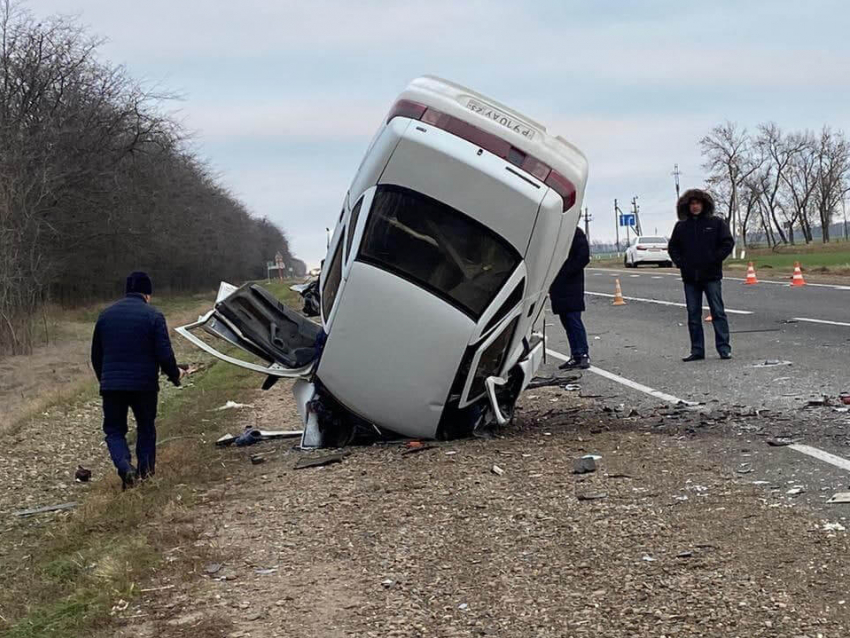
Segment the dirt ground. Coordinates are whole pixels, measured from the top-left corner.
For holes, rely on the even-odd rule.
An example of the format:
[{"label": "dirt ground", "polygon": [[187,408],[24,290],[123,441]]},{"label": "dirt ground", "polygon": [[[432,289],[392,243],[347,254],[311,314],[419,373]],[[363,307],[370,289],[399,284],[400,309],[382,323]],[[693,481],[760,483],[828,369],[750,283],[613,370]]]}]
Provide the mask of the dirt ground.
[{"label": "dirt ground", "polygon": [[[205,552],[191,574],[162,574],[119,616],[124,636],[228,636],[234,638],[378,636],[742,636],[836,637],[849,635],[847,531],[804,506],[792,504],[784,490],[768,491],[718,463],[711,436],[652,431],[602,412],[597,405],[555,388],[528,392],[516,425],[495,439],[446,442],[412,455],[396,444],[351,449],[343,462],[321,468],[294,470],[295,461],[305,453],[292,450],[292,442],[266,443],[249,448],[221,450],[221,458],[233,471],[225,483],[212,486],[202,498],[204,529],[195,548],[175,548],[174,552]],[[254,395],[244,421],[282,429],[293,427],[294,408],[286,387]],[[602,456],[597,473],[574,475],[573,460],[589,453]],[[252,466],[249,456],[263,452],[267,462]]]}]

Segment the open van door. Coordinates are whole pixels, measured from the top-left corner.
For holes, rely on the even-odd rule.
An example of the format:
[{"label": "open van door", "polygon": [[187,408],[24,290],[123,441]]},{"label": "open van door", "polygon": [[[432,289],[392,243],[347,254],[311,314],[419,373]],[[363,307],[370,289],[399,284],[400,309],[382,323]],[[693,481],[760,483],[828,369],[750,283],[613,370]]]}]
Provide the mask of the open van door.
[{"label": "open van door", "polygon": [[[200,348],[226,362],[269,376],[267,383],[269,387],[279,378],[308,378],[312,372],[321,346],[323,332],[322,327],[285,306],[261,286],[254,284],[247,284],[237,288],[222,281],[214,308],[194,323],[176,328],[178,333]],[[202,328],[206,333],[238,347],[265,362],[264,366],[224,354],[192,332]]]}]

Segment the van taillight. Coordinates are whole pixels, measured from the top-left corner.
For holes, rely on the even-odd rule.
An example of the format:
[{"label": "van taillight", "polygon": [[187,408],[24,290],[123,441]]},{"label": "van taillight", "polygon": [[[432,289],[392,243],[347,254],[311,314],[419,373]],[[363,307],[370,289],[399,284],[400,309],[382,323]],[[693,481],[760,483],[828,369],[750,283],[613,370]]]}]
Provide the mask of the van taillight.
[{"label": "van taillight", "polygon": [[575,204],[576,198],[576,190],[574,185],[566,178],[553,169],[545,181],[545,183],[558,193],[562,197],[563,203],[563,211],[567,211]]},{"label": "van taillight", "polygon": [[387,117],[387,122],[398,116],[419,120],[428,108],[426,106],[409,100],[399,100],[392,107]]},{"label": "van taillight", "polygon": [[576,202],[576,190],[571,181],[538,159],[513,146],[509,142],[498,136],[487,132],[461,119],[410,100],[399,100],[392,107],[387,118],[387,122],[398,116],[422,121],[459,137],[515,165],[533,176],[557,192],[563,199],[563,211],[568,211]]}]

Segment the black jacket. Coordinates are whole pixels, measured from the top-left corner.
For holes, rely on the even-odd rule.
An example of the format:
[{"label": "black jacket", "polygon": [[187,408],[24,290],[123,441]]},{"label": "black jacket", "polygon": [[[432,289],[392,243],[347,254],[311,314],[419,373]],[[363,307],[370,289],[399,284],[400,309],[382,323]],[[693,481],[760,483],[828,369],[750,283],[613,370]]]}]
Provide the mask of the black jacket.
[{"label": "black jacket", "polygon": [[[668,245],[668,251],[672,260],[680,270],[683,281],[690,283],[722,280],[722,264],[725,258],[729,256],[734,246],[734,241],[727,223],[722,219],[714,216],[714,206],[712,198],[706,192],[692,188],[684,193],[677,204],[677,213],[680,221],[675,226]],[[688,210],[692,199],[700,199],[703,204],[703,212],[695,218]]]},{"label": "black jacket", "polygon": [[141,294],[132,293],[101,312],[95,327],[92,341],[91,356],[92,365],[100,384],[101,391],[158,391],[158,372],[162,370],[175,385],[179,385],[180,372],[173,353],[164,316],[158,310],[147,303]]},{"label": "black jacket", "polygon": [[588,242],[585,233],[577,227],[568,256],[551,284],[549,291],[553,314],[561,314],[567,312],[580,312],[585,310],[584,293],[584,269],[590,261],[590,254]]}]

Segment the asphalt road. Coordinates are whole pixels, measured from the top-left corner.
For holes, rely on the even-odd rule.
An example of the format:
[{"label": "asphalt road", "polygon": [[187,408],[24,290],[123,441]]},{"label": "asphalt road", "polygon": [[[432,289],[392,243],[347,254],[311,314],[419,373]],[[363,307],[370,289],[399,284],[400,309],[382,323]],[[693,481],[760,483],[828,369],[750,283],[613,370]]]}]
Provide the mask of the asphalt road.
[{"label": "asphalt road", "polygon": [[[707,360],[685,364],[680,359],[690,352],[682,285],[677,273],[649,268],[634,270],[588,269],[586,274],[587,306],[585,322],[589,335],[592,360],[595,366],[688,401],[784,410],[798,408],[810,400],[825,395],[835,397],[850,388],[850,286],[808,285],[797,289],[780,283],[761,283],[752,286],[744,285],[742,280],[724,279],[724,298],[730,323],[734,359],[722,362],[713,349],[713,328],[705,322]],[[591,383],[608,396],[621,396],[630,403],[659,404],[655,398],[600,378]],[[550,316],[546,325],[551,349],[570,354],[558,317]],[[614,279],[619,277],[627,306],[613,306]],[[790,365],[762,366],[767,361],[788,361]]]}]

